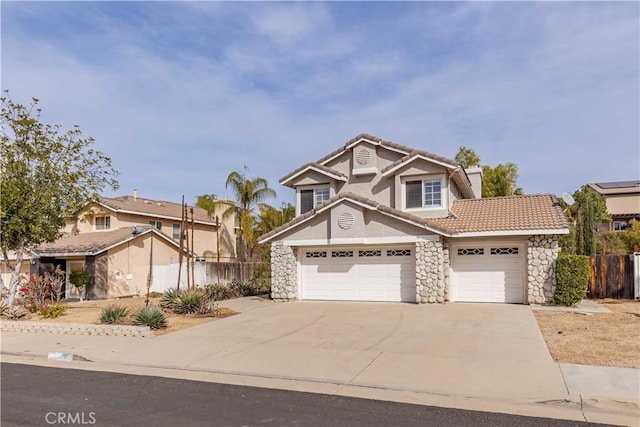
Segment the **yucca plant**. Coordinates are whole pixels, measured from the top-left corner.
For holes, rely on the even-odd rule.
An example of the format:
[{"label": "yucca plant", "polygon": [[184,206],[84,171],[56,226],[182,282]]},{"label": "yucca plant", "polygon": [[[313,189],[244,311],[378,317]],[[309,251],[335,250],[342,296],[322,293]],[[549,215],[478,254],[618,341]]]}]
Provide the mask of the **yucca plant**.
[{"label": "yucca plant", "polygon": [[155,306],[151,305],[141,309],[135,317],[134,321],[134,325],[141,326],[148,326],[152,329],[159,329],[167,327],[167,322],[166,317],[162,310]]},{"label": "yucca plant", "polygon": [[2,312],[2,316],[10,320],[21,320],[25,319],[29,312],[28,310],[21,306],[14,306],[10,307]]},{"label": "yucca plant", "polygon": [[176,289],[172,288],[164,292],[160,300],[160,306],[165,309],[173,310],[177,301],[182,293],[183,292]]},{"label": "yucca plant", "polygon": [[131,313],[129,308],[119,305],[114,304],[109,306],[102,309],[99,319],[100,323],[107,324],[116,324],[123,323],[126,319]]},{"label": "yucca plant", "polygon": [[173,308],[173,312],[180,314],[189,314],[199,312],[201,308],[205,303],[206,297],[205,293],[199,289],[195,289],[182,292],[178,297]]}]

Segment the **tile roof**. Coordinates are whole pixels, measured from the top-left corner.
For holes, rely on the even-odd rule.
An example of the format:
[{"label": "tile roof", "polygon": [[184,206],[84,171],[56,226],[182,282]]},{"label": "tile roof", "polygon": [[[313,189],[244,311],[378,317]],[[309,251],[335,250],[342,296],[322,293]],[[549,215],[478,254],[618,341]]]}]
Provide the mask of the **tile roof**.
[{"label": "tile roof", "polygon": [[279,182],[282,183],[286,181],[290,178],[310,167],[316,168],[320,170],[329,174],[337,176],[341,178],[346,178],[346,175],[340,172],[323,165],[322,165],[317,162],[309,162],[290,173],[281,178]]},{"label": "tile roof", "polygon": [[[182,216],[181,204],[164,201],[159,201],[130,196],[121,196],[113,198],[101,197],[98,202],[116,211],[125,211],[138,213],[142,215],[155,216],[175,219],[180,220]],[[193,206],[187,206],[194,209],[194,221],[204,223],[215,224],[215,219],[210,219],[206,210]]]},{"label": "tile roof", "polygon": [[[45,244],[38,246],[32,250],[40,256],[49,256],[65,254],[88,255],[96,255],[113,246],[131,239],[138,235],[151,230],[151,226],[137,226],[135,227],[124,227],[116,230],[92,232],[65,235],[53,243]],[[141,231],[134,234],[134,229],[136,228]]]},{"label": "tile roof", "polygon": [[378,137],[364,133],[363,132],[345,143],[345,145],[336,150],[317,161],[317,163],[321,164],[347,150],[350,146],[361,139],[365,139],[378,143],[382,146],[402,152],[407,156],[411,156],[417,154],[421,154],[424,156],[432,158],[442,162],[450,164],[453,166],[458,166],[459,164],[453,160],[421,150],[419,150],[406,146],[382,139]]},{"label": "tile roof", "polygon": [[460,200],[454,202],[451,209],[451,215],[445,218],[437,218],[429,219],[428,222],[454,230],[455,234],[478,232],[498,232],[538,230],[563,230],[568,228],[568,223],[556,196],[549,194],[514,196],[478,199]]},{"label": "tile roof", "polygon": [[454,237],[461,234],[470,233],[497,232],[521,232],[546,230],[551,231],[565,232],[568,228],[568,223],[555,195],[548,194],[460,200],[454,202],[449,216],[444,218],[425,218],[392,208],[362,196],[347,192],[344,192],[334,196],[323,204],[308,212],[295,218],[291,221],[260,237],[258,241],[263,242],[317,214],[322,209],[337,202],[342,199],[352,200],[369,206],[377,210],[414,223],[423,225],[427,228],[439,234]]}]

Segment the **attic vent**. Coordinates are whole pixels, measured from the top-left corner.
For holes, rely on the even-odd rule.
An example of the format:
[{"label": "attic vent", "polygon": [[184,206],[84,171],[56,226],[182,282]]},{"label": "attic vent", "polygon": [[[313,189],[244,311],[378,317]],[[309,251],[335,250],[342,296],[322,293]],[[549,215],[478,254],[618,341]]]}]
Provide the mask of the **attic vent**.
[{"label": "attic vent", "polygon": [[365,165],[370,161],[371,157],[371,153],[369,150],[362,148],[356,154],[356,161],[361,165]]},{"label": "attic vent", "polygon": [[338,219],[338,223],[339,227],[345,230],[346,230],[352,227],[355,221],[355,220],[354,216],[350,213],[346,212],[340,215]]},{"label": "attic vent", "polygon": [[147,204],[153,204],[149,201],[147,200],[144,200],[144,203]]}]

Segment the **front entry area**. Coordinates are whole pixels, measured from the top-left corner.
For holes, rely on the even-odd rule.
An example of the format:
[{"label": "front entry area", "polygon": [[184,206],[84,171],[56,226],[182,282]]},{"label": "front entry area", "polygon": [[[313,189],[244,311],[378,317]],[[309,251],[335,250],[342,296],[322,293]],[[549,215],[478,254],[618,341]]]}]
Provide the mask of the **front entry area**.
[{"label": "front entry area", "polygon": [[364,245],[358,246],[302,248],[297,251],[301,267],[300,282],[300,299],[313,300],[360,301],[399,301],[416,302],[415,246],[384,246]]},{"label": "front entry area", "polygon": [[524,303],[526,294],[524,273],[526,252],[524,244],[520,243],[482,242],[452,245],[450,253],[452,262],[452,301],[469,302]]}]

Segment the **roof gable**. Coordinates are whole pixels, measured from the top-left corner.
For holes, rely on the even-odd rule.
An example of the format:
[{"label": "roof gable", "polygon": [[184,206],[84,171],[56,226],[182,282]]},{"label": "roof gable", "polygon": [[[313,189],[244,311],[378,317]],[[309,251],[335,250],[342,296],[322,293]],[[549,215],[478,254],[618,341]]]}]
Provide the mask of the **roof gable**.
[{"label": "roof gable", "polygon": [[320,164],[316,162],[310,162],[290,173],[280,179],[280,184],[285,185],[290,185],[292,181],[312,171],[313,171],[328,177],[334,180],[345,181],[346,183],[347,179],[346,176],[342,173],[326,166]]},{"label": "roof gable", "polygon": [[[176,220],[181,220],[182,216],[182,204],[164,201],[160,201],[130,196],[121,196],[113,198],[100,197],[96,204],[115,213],[124,213]],[[215,220],[210,218],[206,210],[195,206],[188,206],[188,208],[193,210],[194,221],[197,223],[215,225]]]}]

